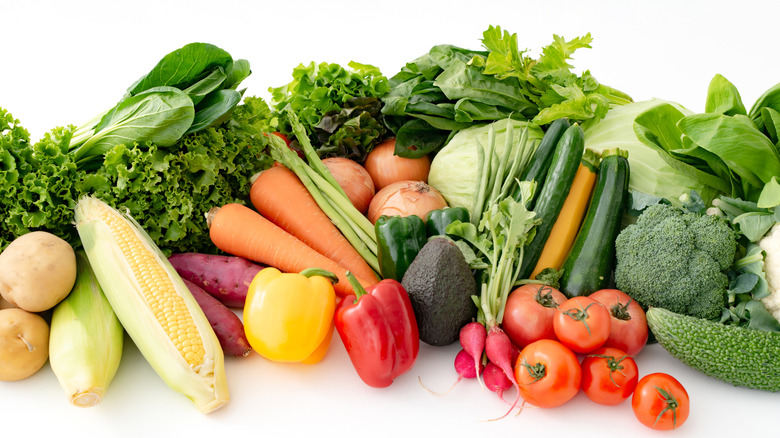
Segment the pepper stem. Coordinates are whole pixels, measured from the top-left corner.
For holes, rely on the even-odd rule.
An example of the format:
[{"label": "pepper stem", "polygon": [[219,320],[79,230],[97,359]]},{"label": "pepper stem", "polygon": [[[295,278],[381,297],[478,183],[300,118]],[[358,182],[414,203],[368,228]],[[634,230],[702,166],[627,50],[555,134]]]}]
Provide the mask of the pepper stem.
[{"label": "pepper stem", "polygon": [[321,276],[326,278],[330,280],[334,285],[338,283],[339,279],[335,274],[330,271],[320,268],[307,268],[300,272],[300,274],[308,278],[315,276]]},{"label": "pepper stem", "polygon": [[363,295],[368,294],[364,287],[360,284],[355,276],[349,271],[347,271],[346,276],[353,289],[355,293],[355,298],[356,296],[355,303]]}]

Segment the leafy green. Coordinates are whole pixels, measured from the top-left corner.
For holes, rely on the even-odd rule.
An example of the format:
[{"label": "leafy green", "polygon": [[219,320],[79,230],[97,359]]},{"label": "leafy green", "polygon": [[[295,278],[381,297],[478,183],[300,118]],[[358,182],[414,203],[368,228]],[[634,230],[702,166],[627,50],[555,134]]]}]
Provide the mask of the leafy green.
[{"label": "leafy green", "polygon": [[117,144],[105,152],[96,169],[82,169],[77,166],[73,155],[67,152],[73,127],[55,128],[36,144],[29,144],[29,135],[4,110],[0,109],[0,181],[20,181],[0,186],[0,210],[9,212],[0,223],[0,247],[4,247],[17,236],[35,230],[46,230],[65,239],[75,246],[79,246],[79,238],[72,225],[74,204],[83,194],[92,194],[133,216],[165,252],[217,252],[208,236],[205,214],[210,208],[231,202],[246,203],[252,175],[273,164],[265,149],[271,118],[271,110],[261,98],[249,97],[232,111],[230,118],[218,127],[210,127],[182,137],[172,145],[162,148],[151,142]]},{"label": "leafy green", "polygon": [[598,83],[588,70],[578,77],[567,62],[578,48],[590,48],[590,34],[568,41],[556,34],[552,43],[544,48],[539,59],[534,59],[518,49],[517,36],[491,25],[483,34],[483,51],[470,50],[444,44],[435,46],[426,54],[408,63],[390,80],[391,90],[383,99],[386,123],[396,135],[396,155],[412,158],[438,151],[458,131],[477,123],[484,123],[510,117],[521,120],[531,120],[541,126],[563,117],[579,122],[602,118],[611,107],[631,102],[631,98],[624,93]]},{"label": "leafy green", "polygon": [[335,63],[301,64],[292,70],[293,81],[283,86],[268,88],[272,95],[272,103],[278,123],[278,130],[292,139],[291,147],[298,150],[302,149],[293,135],[292,124],[284,110],[289,107],[304,126],[310,142],[320,157],[339,156],[350,158],[362,162],[373,147],[386,137],[387,132],[381,111],[382,105],[380,98],[389,92],[390,85],[377,67],[352,61],[346,69]]},{"label": "leafy green", "polygon": [[115,145],[151,142],[160,147],[170,146],[183,136],[224,122],[241,99],[243,91],[236,91],[237,85],[251,73],[248,61],[242,60],[234,61],[229,53],[213,45],[205,43],[191,43],[164,56],[153,69],[130,86],[124,96],[115,106],[79,128],[73,134],[69,148],[77,157],[77,162],[80,168],[94,169],[105,152]]}]

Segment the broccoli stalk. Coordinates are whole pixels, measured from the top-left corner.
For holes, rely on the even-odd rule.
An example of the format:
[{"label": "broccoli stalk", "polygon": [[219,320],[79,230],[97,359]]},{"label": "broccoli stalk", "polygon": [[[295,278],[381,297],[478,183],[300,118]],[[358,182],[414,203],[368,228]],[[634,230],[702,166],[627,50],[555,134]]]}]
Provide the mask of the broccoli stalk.
[{"label": "broccoli stalk", "polygon": [[616,287],[628,294],[645,308],[660,307],[679,313],[705,319],[718,319],[727,305],[729,280],[727,272],[735,260],[737,246],[737,234],[724,219],[716,216],[693,213],[682,208],[666,204],[649,206],[634,223],[625,228],[616,239],[616,256],[615,279]]}]

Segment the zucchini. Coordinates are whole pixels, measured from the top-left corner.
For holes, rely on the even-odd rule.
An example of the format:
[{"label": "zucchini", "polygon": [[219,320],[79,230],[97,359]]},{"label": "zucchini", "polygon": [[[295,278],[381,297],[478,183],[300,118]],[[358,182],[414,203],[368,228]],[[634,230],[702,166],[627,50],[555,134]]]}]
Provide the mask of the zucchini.
[{"label": "zucchini", "polygon": [[555,223],[545,244],[536,266],[529,277],[533,279],[543,270],[549,268],[560,270],[572,246],[586,214],[597,177],[600,158],[600,154],[590,149],[586,149],[584,153],[568,194]]},{"label": "zucchini", "polygon": [[532,240],[525,245],[523,258],[521,264],[519,278],[528,278],[536,265],[570,189],[584,152],[584,134],[582,129],[577,123],[566,129],[560,139],[551,158],[551,162],[533,210],[540,222],[535,228],[535,234]]},{"label": "zucchini", "polygon": [[682,363],[707,375],[737,386],[774,392],[780,391],[780,333],[753,329],[734,325],[725,325],[718,322],[693,317],[672,312],[663,308],[653,307],[646,312],[648,326],[661,346]]},{"label": "zucchini", "polygon": [[585,218],[569,253],[561,268],[563,272],[560,281],[560,290],[569,297],[586,295],[608,286],[615,263],[615,240],[619,232],[628,197],[629,169],[628,152],[617,148],[603,150],[598,176]]},{"label": "zucchini", "polygon": [[[540,191],[552,159],[553,154],[564,132],[571,126],[567,118],[561,118],[552,122],[545,133],[539,145],[535,151],[530,162],[523,172],[520,177],[520,181],[537,181],[537,188],[534,194],[528,202],[527,208],[532,209]],[[519,202],[521,198],[521,190],[518,186],[513,194],[515,201]]]}]

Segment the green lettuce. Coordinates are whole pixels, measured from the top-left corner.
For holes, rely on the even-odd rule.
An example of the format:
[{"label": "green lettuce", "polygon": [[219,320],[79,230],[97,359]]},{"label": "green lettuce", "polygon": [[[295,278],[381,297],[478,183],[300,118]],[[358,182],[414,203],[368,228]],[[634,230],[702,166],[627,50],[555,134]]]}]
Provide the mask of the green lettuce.
[{"label": "green lettuce", "polygon": [[210,127],[184,136],[172,146],[162,148],[151,142],[115,145],[106,152],[95,170],[82,170],[77,167],[72,154],[67,153],[73,127],[58,127],[46,134],[42,140],[34,144],[29,144],[29,135],[5,111],[0,109],[0,180],[10,182],[1,186],[0,211],[8,212],[0,223],[0,247],[4,247],[17,236],[35,230],[48,231],[63,238],[76,247],[81,246],[73,222],[73,209],[77,200],[85,194],[92,194],[121,210],[125,210],[141,224],[159,247],[166,252],[217,252],[209,238],[205,215],[208,210],[231,202],[246,203],[253,174],[273,164],[266,152],[266,132],[270,130],[271,111],[261,98],[247,97],[242,105],[236,106],[229,119],[218,127]]}]

